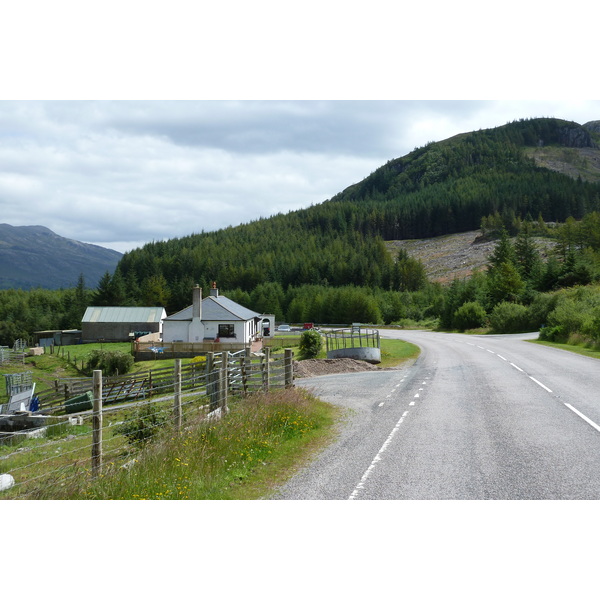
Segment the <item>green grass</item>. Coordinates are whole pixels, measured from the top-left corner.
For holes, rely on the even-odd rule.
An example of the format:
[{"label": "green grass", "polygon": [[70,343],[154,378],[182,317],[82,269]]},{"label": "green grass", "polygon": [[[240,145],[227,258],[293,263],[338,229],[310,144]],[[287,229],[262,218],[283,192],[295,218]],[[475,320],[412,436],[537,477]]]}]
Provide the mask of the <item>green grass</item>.
[{"label": "green grass", "polygon": [[418,346],[400,340],[380,339],[381,349],[381,362],[378,366],[383,368],[396,367],[407,361],[418,357],[420,353]]},{"label": "green grass", "polygon": [[578,345],[563,343],[559,343],[540,340],[527,340],[528,342],[557,348],[569,351],[575,353],[593,358],[600,359],[600,350],[584,346],[586,345]]},{"label": "green grass", "polygon": [[17,364],[13,363],[0,365],[0,403],[7,401],[6,388],[3,375],[31,371],[33,380],[36,384],[36,391],[37,393],[54,388],[54,383],[55,379],[66,377],[77,377],[81,376],[78,370],[64,359],[56,355],[45,354],[40,356],[25,357],[25,364]]},{"label": "green grass", "polygon": [[[94,480],[90,478],[89,464],[84,464],[80,454],[65,452],[77,446],[78,452],[89,453],[82,437],[40,441],[38,454],[24,458],[27,453],[1,447],[0,457],[12,454],[5,460],[0,460],[4,473],[23,460],[43,460],[46,456],[62,464],[50,464],[57,474],[30,494],[29,498],[50,499],[253,499],[267,496],[286,479],[317,450],[329,442],[334,434],[338,409],[315,398],[299,387],[230,401],[230,413],[215,423],[190,418],[180,433],[167,426],[163,427],[160,435],[135,456],[135,461],[130,469],[119,468],[125,460],[132,458],[122,436],[106,434],[107,447],[121,448],[122,460],[112,460],[105,465],[102,475]],[[4,493],[5,498],[17,493],[17,487]],[[53,456],[60,446],[60,455]],[[24,477],[21,471],[15,480]],[[68,471],[68,463],[74,463]]]}]

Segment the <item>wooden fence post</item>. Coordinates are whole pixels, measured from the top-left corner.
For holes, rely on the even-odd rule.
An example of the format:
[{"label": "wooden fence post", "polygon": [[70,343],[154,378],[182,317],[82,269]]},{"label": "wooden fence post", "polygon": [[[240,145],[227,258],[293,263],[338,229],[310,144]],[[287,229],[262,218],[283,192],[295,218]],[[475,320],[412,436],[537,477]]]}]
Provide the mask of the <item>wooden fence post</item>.
[{"label": "wooden fence post", "polygon": [[247,357],[243,354],[240,358],[240,369],[241,373],[242,387],[243,395],[246,395],[248,392],[248,379],[246,363]]},{"label": "wooden fence post", "polygon": [[284,349],[284,382],[285,388],[289,388],[293,387],[293,353],[292,349]]},{"label": "wooden fence post", "polygon": [[264,354],[263,373],[263,388],[265,392],[269,392],[270,366],[270,348],[266,347],[263,350]]},{"label": "wooden fence post", "polygon": [[208,352],[206,356],[206,392],[209,399],[209,412],[212,412],[218,408],[219,402],[217,391],[217,382],[214,371],[214,352]]},{"label": "wooden fence post", "polygon": [[221,415],[223,415],[227,412],[228,386],[229,358],[229,351],[222,351],[222,358],[220,376],[220,399]]},{"label": "wooden fence post", "polygon": [[181,429],[182,423],[181,387],[182,383],[181,366],[182,362],[180,358],[175,359],[174,372],[174,405],[173,410],[174,424],[177,429]]},{"label": "wooden fence post", "polygon": [[92,460],[91,464],[92,470],[92,477],[96,477],[100,474],[102,467],[102,376],[102,370],[93,370],[93,402],[92,425],[93,430],[92,437]]}]

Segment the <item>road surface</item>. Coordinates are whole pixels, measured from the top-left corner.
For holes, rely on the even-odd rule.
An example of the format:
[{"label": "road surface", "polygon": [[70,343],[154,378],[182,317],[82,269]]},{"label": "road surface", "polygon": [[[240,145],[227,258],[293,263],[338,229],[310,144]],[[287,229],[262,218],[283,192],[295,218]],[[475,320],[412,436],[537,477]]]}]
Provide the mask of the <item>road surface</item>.
[{"label": "road surface", "polygon": [[423,352],[414,364],[397,370],[325,376],[295,381],[324,400],[347,408],[338,439],[276,493],[274,499],[422,500],[431,499],[600,499],[600,361],[525,341],[538,335],[473,336],[417,331],[382,331],[382,336],[398,338],[417,344]]}]

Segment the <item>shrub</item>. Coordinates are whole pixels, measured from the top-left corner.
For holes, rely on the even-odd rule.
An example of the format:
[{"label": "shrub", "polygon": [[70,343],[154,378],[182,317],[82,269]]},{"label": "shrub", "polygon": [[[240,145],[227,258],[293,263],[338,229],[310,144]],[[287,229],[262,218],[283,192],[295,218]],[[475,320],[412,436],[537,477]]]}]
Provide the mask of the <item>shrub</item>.
[{"label": "shrub", "polygon": [[544,341],[557,342],[565,342],[567,337],[563,332],[562,326],[553,326],[549,327],[545,326],[540,329],[539,335],[539,339]]},{"label": "shrub", "polygon": [[453,323],[456,328],[460,330],[472,329],[482,327],[485,323],[487,316],[485,309],[477,302],[466,302],[456,310],[453,316]]},{"label": "shrub", "polygon": [[571,333],[582,332],[591,325],[592,317],[590,308],[584,301],[577,301],[568,297],[561,297],[556,307],[548,316],[548,326],[560,326],[563,335],[568,337]]},{"label": "shrub", "polygon": [[119,374],[120,376],[127,373],[132,369],[134,362],[133,355],[118,351],[98,350],[94,350],[88,355],[87,366],[87,370],[91,372],[96,369],[102,370],[104,375],[110,376]]},{"label": "shrub", "polygon": [[534,329],[539,329],[548,323],[548,316],[556,307],[558,298],[556,294],[546,293],[542,293],[534,296],[532,301],[528,308],[530,325]]},{"label": "shrub", "polygon": [[525,306],[508,302],[503,302],[495,306],[490,316],[490,323],[492,330],[498,333],[513,333],[525,331],[531,328],[529,317],[529,311]]},{"label": "shrub", "polygon": [[154,437],[161,427],[167,423],[169,417],[167,411],[159,409],[155,404],[148,403],[137,409],[133,417],[125,422],[115,427],[115,432],[125,436],[130,444],[138,447],[142,447]]},{"label": "shrub", "polygon": [[302,359],[308,359],[315,358],[321,350],[323,342],[321,335],[313,329],[313,330],[304,331],[300,338],[299,349],[299,354]]}]

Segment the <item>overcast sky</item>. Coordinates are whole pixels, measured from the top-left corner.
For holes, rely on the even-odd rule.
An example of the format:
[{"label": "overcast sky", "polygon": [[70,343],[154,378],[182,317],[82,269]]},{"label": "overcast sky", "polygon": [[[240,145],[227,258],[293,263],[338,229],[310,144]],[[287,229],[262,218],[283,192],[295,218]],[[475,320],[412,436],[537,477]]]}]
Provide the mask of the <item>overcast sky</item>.
[{"label": "overcast sky", "polygon": [[[534,100],[539,98],[598,98],[595,36],[577,34],[577,44],[541,44],[541,38],[563,40],[563,22],[539,0],[506,0],[501,11],[483,11],[475,0],[396,5],[386,0],[373,0],[367,5],[329,0],[308,0],[300,7],[273,0],[203,4],[190,0],[172,0],[166,9],[162,4],[138,0],[92,2],[23,0],[4,8],[0,55],[4,57],[0,93],[0,223],[46,226],[60,235],[124,251],[144,243],[213,230],[320,203],[358,181],[389,160],[406,154],[416,147],[463,132],[497,126],[518,118],[552,116],[582,123],[600,118],[600,101]],[[588,3],[572,0],[566,13],[582,24]],[[529,98],[533,100],[471,101],[467,98]]]},{"label": "overcast sky", "polygon": [[124,252],[147,242],[209,231],[320,203],[363,178],[390,159],[402,156],[419,146],[463,132],[502,125],[518,118],[552,116],[582,123],[600,119],[600,101],[187,101],[0,101],[0,221],[12,225],[43,225],[64,236]]}]

